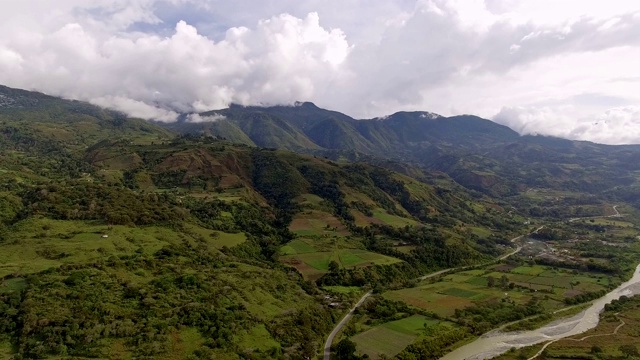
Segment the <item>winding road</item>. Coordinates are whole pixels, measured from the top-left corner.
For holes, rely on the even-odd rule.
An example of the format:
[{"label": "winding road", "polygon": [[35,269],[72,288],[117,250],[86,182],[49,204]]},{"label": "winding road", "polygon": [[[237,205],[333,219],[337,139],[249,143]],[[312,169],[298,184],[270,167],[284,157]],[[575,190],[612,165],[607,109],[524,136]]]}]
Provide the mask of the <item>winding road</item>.
[{"label": "winding road", "polygon": [[334,339],[338,332],[346,325],[353,315],[354,311],[372,294],[372,291],[368,291],[355,305],[344,317],[336,326],[330,334],[326,341],[324,345],[324,360],[330,360],[331,350],[331,346]]}]

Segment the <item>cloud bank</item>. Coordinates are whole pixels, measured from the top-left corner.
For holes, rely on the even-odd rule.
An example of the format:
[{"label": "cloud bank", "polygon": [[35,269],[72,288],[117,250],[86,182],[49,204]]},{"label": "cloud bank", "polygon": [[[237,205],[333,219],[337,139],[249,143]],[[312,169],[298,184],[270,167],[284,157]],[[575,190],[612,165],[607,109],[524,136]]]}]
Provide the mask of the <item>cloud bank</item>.
[{"label": "cloud bank", "polygon": [[[471,113],[494,119],[523,133],[538,133],[610,143],[640,143],[638,116],[640,82],[635,59],[640,58],[640,4],[613,0],[608,2],[568,0],[559,3],[549,0],[530,1],[510,0],[399,0],[374,4],[360,0],[261,1],[123,0],[63,0],[57,1],[29,0],[0,4],[0,84],[42,91],[50,94],[87,101],[140,117],[174,122],[179,113],[196,113],[225,107],[232,102],[247,105],[291,104],[297,101],[309,101],[359,117],[375,117],[401,110],[427,110],[446,115]],[[211,121],[194,117],[191,121]]]}]

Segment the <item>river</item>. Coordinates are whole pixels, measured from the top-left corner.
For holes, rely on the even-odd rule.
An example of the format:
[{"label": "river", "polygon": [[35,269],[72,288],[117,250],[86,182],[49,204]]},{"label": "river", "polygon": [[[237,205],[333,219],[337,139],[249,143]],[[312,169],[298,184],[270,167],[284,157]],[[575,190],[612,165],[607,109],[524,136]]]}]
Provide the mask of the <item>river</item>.
[{"label": "river", "polygon": [[541,328],[529,331],[510,332],[506,333],[497,331],[487,333],[476,340],[455,350],[441,358],[440,360],[476,360],[489,359],[506,352],[514,347],[519,348],[557,339],[573,336],[584,332],[597,326],[600,313],[606,304],[624,295],[628,296],[640,294],[640,265],[638,265],[632,278],[604,296],[594,301],[593,305],[576,315],[555,321]]}]

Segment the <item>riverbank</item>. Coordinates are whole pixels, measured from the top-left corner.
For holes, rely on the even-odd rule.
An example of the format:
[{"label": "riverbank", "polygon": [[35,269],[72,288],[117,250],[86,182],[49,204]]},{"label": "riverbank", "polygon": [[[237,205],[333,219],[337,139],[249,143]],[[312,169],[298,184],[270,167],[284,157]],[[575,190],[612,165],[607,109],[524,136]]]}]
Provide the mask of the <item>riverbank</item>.
[{"label": "riverbank", "polygon": [[496,360],[541,359],[543,354],[546,359],[577,358],[593,358],[600,354],[606,354],[612,356],[622,357],[627,355],[620,348],[626,346],[628,351],[634,351],[629,345],[633,346],[637,344],[637,333],[640,326],[640,295],[626,299],[612,302],[600,315],[600,321],[597,327],[577,336],[555,340],[541,344],[516,350],[512,350],[494,359]]},{"label": "riverbank", "polygon": [[597,326],[599,321],[599,315],[605,305],[622,296],[629,296],[640,294],[640,266],[639,264],[632,278],[604,296],[593,302],[590,307],[576,315],[557,321],[535,330],[506,333],[491,333],[481,337],[475,341],[461,347],[442,357],[441,360],[477,360],[490,359],[507,352],[513,348],[519,348],[558,339],[574,336],[585,332]]}]

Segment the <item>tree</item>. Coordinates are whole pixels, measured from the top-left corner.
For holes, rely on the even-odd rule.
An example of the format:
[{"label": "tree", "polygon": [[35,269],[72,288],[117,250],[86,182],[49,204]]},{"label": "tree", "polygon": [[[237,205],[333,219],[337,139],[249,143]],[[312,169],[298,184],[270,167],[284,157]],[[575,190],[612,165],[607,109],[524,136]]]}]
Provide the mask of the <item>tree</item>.
[{"label": "tree", "polygon": [[339,264],[336,261],[332,260],[328,265],[328,270],[329,272],[334,273],[338,271],[340,267],[339,268]]},{"label": "tree", "polygon": [[353,354],[356,350],[356,344],[348,338],[343,338],[336,346],[336,359],[341,360],[348,360],[357,359],[357,356]]},{"label": "tree", "polygon": [[500,280],[501,282],[501,288],[506,289],[508,285],[509,281],[506,275],[503,274]]},{"label": "tree", "polygon": [[488,276],[487,279],[487,286],[490,287],[494,287],[495,285],[495,278],[492,276]]},{"label": "tree", "polygon": [[619,349],[627,358],[631,357],[640,356],[640,354],[638,351],[637,347],[634,345],[629,344],[625,344],[620,346]]}]

